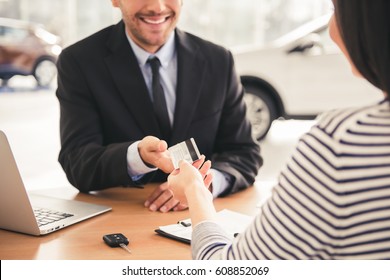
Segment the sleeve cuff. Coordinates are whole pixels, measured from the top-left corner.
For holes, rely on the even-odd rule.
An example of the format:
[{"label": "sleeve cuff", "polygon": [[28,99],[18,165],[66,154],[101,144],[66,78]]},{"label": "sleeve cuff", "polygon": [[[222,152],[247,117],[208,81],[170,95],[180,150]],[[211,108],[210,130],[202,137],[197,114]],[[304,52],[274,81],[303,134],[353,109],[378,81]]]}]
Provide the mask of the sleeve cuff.
[{"label": "sleeve cuff", "polygon": [[212,173],[213,173],[212,190],[213,197],[215,198],[217,197],[227,189],[229,188],[231,179],[229,175],[220,171],[215,169],[211,169]]},{"label": "sleeve cuff", "polygon": [[134,179],[140,179],[144,174],[157,170],[157,168],[151,168],[146,165],[145,164],[141,158],[138,151],[138,145],[140,141],[136,141],[128,147],[127,154],[127,168],[129,176]]}]

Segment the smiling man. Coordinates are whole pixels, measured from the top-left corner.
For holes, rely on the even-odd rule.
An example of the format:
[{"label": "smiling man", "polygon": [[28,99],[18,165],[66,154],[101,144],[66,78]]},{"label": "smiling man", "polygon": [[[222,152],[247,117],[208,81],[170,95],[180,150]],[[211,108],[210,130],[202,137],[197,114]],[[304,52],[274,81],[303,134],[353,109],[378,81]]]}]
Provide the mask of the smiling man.
[{"label": "smiling man", "polygon": [[165,44],[175,28],[178,21],[181,10],[182,1],[132,1],[112,0],[113,6],[120,8],[125,25],[127,35],[139,46],[149,53],[154,53],[158,51],[160,47]]},{"label": "smiling man", "polygon": [[214,197],[226,195],[244,189],[252,184],[262,162],[258,145],[251,136],[251,129],[243,99],[243,89],[235,70],[231,53],[227,50],[176,28],[183,2],[179,0],[112,0],[112,5],[122,11],[122,20],[117,24],[106,28],[70,46],[63,51],[58,61],[58,83],[57,96],[60,103],[61,117],[60,121],[61,147],[59,160],[70,182],[83,193],[118,186],[138,186],[151,182],[160,182],[145,202],[145,206],[154,211],[182,210],[188,207],[174,197],[166,182],[167,174],[173,171],[173,166],[166,147],[194,137],[200,151],[208,159],[212,160],[212,192]]}]

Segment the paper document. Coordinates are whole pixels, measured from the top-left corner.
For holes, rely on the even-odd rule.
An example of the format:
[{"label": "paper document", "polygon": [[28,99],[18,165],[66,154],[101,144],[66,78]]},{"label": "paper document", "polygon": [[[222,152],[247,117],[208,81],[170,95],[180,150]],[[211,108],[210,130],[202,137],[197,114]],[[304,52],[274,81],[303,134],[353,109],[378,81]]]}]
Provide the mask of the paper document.
[{"label": "paper document", "polygon": [[[217,223],[227,232],[229,236],[233,239],[235,235],[241,233],[247,228],[254,217],[253,217],[233,211],[226,209],[217,212]],[[192,227],[190,218],[185,220],[182,220],[175,224],[161,226],[155,231],[159,234],[164,236],[187,243],[190,243],[192,234]]]}]

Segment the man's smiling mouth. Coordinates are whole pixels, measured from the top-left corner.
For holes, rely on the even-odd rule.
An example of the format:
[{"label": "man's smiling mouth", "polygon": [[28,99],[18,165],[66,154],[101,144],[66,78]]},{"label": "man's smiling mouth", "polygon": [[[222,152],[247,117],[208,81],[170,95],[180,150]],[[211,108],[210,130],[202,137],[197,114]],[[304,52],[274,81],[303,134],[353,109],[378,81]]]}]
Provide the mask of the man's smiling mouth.
[{"label": "man's smiling mouth", "polygon": [[166,15],[168,16],[160,16],[142,17],[141,15],[140,19],[144,22],[148,24],[156,25],[161,24],[167,21],[171,18],[171,15]]}]

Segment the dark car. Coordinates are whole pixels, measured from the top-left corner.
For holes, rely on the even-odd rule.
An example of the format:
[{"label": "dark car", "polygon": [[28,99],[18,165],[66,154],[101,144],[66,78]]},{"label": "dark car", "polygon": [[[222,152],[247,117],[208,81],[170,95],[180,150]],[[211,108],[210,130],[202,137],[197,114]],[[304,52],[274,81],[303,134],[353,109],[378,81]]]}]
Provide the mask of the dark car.
[{"label": "dark car", "polygon": [[57,73],[56,65],[55,64],[58,56],[62,50],[59,44],[60,40],[59,37],[45,30],[41,25],[7,18],[0,18],[0,77],[5,85],[9,79],[16,75],[21,75],[26,76],[31,75],[35,77],[38,85],[44,87],[50,85]]}]

